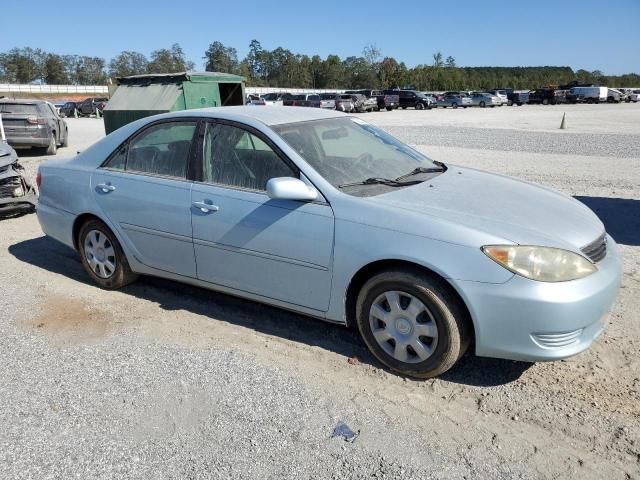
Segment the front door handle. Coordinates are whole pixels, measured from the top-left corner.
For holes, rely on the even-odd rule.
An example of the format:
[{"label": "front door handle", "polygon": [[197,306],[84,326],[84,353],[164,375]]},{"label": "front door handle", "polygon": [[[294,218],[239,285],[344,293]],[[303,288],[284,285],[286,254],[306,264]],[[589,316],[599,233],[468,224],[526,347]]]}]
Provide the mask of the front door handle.
[{"label": "front door handle", "polygon": [[109,193],[115,190],[117,188],[109,183],[101,183],[96,186],[96,188],[100,189],[103,193]]},{"label": "front door handle", "polygon": [[209,203],[203,202],[193,202],[192,206],[198,209],[203,213],[207,213],[217,212],[219,209],[219,207],[215,205]]}]

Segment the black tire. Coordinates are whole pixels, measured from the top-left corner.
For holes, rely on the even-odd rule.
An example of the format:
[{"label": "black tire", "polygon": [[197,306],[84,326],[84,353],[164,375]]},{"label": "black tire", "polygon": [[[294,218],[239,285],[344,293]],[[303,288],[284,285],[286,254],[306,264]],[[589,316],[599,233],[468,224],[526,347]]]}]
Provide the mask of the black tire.
[{"label": "black tire", "polygon": [[62,144],[62,147],[68,147],[68,130],[66,130],[64,140]]},{"label": "black tire", "polygon": [[549,104],[549,100],[545,98],[545,99],[542,100],[542,104],[544,105],[548,105]]},{"label": "black tire", "polygon": [[451,106],[453,109],[457,109],[458,106],[457,103],[453,102],[451,105]]},{"label": "black tire", "polygon": [[393,107],[386,107],[387,112],[388,111],[392,111],[393,109]]},{"label": "black tire", "polygon": [[421,103],[416,103],[415,108],[417,110],[422,110],[424,109],[424,105]]},{"label": "black tire", "polygon": [[52,134],[50,138],[48,147],[46,147],[45,154],[48,155],[56,155],[57,151],[57,138],[55,132],[52,132]]},{"label": "black tire", "polygon": [[[465,352],[470,342],[471,331],[468,316],[465,309],[446,283],[437,277],[424,272],[409,270],[399,270],[379,273],[366,282],[359,293],[356,305],[356,321],[363,340],[373,355],[381,362],[394,371],[403,375],[419,378],[427,378],[439,375],[450,369]],[[411,362],[400,361],[385,351],[375,338],[371,327],[370,316],[371,307],[379,296],[393,290],[406,293],[418,299],[430,312],[438,332],[437,342],[432,354],[425,361]]]},{"label": "black tire", "polygon": [[[117,239],[110,229],[101,220],[93,219],[84,223],[79,231],[77,242],[78,248],[83,266],[85,270],[94,282],[101,288],[110,290],[120,288],[136,280],[139,276],[132,272],[130,268],[127,260]],[[94,230],[105,236],[115,252],[115,269],[111,275],[107,278],[103,278],[97,275],[95,271],[90,267],[85,250],[85,239],[88,234]]]},{"label": "black tire", "polygon": [[406,106],[403,106],[401,107],[403,110],[407,108]]},{"label": "black tire", "polygon": [[513,105],[513,101],[512,100],[508,100],[507,104],[508,106],[512,106]]},{"label": "black tire", "polygon": [[482,100],[479,104],[479,105],[481,108],[485,108],[486,107],[486,103],[483,101]]}]

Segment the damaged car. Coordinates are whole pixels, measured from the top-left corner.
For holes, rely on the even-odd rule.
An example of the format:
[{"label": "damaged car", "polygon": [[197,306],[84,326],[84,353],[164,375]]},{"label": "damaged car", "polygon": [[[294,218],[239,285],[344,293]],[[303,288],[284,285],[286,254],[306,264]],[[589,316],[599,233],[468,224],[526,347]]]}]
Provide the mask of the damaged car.
[{"label": "damaged car", "polygon": [[24,168],[19,163],[17,153],[11,146],[6,143],[1,117],[0,118],[0,132],[2,132],[2,138],[0,142],[0,216],[11,215],[21,213],[30,213],[34,211],[37,200],[37,194],[35,188],[26,180]]}]

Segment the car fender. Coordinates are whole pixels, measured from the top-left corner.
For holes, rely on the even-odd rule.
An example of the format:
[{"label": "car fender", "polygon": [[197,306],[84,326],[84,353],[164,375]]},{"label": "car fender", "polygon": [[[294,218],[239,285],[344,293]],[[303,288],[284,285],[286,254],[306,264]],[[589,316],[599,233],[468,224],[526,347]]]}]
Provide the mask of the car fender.
[{"label": "car fender", "polygon": [[352,280],[361,269],[373,263],[383,261],[394,261],[407,262],[429,270],[446,280],[454,286],[458,280],[498,284],[507,282],[514,274],[501,267],[482,253],[480,249],[448,242],[351,221],[336,219],[333,276],[330,305],[326,315],[328,319],[338,322],[346,322],[346,296]]}]

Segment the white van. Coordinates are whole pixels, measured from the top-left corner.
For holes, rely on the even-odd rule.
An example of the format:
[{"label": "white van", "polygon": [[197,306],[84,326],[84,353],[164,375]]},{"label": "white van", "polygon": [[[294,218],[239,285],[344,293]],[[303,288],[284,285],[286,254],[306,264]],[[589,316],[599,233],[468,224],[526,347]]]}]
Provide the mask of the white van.
[{"label": "white van", "polygon": [[608,87],[583,87],[577,86],[571,88],[569,92],[570,95],[573,100],[578,102],[595,103],[606,102],[608,95]]}]

